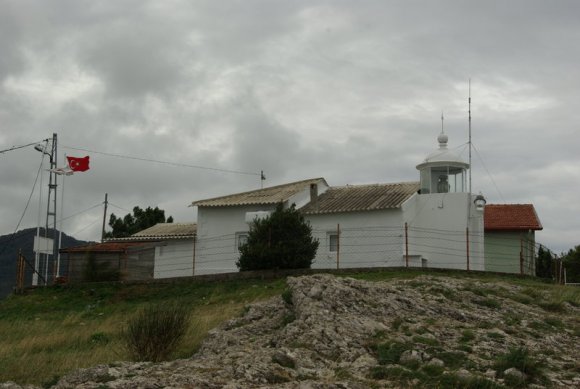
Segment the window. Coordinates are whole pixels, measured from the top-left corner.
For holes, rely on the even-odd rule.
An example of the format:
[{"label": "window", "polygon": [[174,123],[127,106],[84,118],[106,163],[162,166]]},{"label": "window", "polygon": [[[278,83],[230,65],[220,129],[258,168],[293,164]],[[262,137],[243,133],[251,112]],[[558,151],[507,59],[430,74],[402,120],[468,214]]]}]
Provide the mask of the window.
[{"label": "window", "polygon": [[248,233],[246,232],[238,232],[240,233],[236,233],[236,245],[238,252],[242,245],[243,245],[247,243],[248,239]]},{"label": "window", "polygon": [[338,238],[338,234],[334,233],[330,233],[327,235],[328,247],[330,252],[337,252],[338,250],[339,239]]}]

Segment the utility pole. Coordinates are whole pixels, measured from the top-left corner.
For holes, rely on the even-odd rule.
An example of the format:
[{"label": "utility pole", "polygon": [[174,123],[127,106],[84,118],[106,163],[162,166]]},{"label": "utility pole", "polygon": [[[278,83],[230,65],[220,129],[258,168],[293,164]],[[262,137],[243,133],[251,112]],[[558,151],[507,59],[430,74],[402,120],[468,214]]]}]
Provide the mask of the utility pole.
[{"label": "utility pole", "polygon": [[[49,181],[49,185],[47,208],[46,224],[45,237],[49,238],[49,233],[50,220],[52,216],[53,233],[52,231],[53,247],[53,261],[55,261],[58,255],[57,234],[56,230],[57,224],[56,225],[57,205],[57,175],[56,171],[57,163],[57,134],[53,133],[51,153],[46,152],[49,156],[50,160]],[[48,283],[49,255],[47,252],[44,271],[45,285]]]},{"label": "utility pole", "polygon": [[102,231],[101,242],[103,242],[105,238],[105,227],[107,211],[108,203],[108,193],[105,193],[104,210],[102,227]]}]

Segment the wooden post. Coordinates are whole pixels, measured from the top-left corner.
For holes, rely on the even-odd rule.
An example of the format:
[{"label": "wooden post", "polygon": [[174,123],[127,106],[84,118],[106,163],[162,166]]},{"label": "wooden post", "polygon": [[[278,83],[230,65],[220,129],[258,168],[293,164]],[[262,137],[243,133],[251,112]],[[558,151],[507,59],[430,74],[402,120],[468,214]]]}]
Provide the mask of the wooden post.
[{"label": "wooden post", "polygon": [[470,271],[470,248],[469,233],[469,229],[467,226],[466,231],[466,256],[467,262],[466,267],[467,271]]},{"label": "wooden post", "polygon": [[405,260],[406,266],[408,269],[409,265],[409,256],[408,237],[408,224],[409,223],[405,222],[404,230],[405,236]]},{"label": "wooden post", "polygon": [[192,276],[196,275],[195,274],[195,269],[196,251],[196,234],[194,234],[193,239],[193,251],[192,268]]},{"label": "wooden post", "polygon": [[337,224],[337,246],[336,263],[337,269],[340,269],[340,224]]},{"label": "wooden post", "polygon": [[103,242],[105,238],[105,227],[107,211],[108,201],[108,193],[105,193],[104,210],[102,226],[101,242]]},{"label": "wooden post", "polygon": [[523,239],[521,235],[520,236],[520,274],[523,275],[524,273],[524,266],[523,249]]},{"label": "wooden post", "polygon": [[25,279],[25,258],[22,254],[20,249],[19,251],[17,265],[16,293],[22,293],[24,289]]}]

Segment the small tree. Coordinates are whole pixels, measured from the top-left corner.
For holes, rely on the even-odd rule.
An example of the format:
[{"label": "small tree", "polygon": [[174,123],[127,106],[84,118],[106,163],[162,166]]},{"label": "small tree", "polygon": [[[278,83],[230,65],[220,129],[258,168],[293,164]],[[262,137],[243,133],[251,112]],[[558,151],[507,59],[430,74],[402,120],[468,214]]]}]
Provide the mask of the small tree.
[{"label": "small tree", "polygon": [[540,245],[537,256],[536,261],[536,276],[543,278],[552,278],[552,267],[553,257],[550,251],[546,249],[541,245]]},{"label": "small tree", "polygon": [[283,209],[281,202],[268,218],[254,220],[251,224],[247,242],[239,248],[241,255],[236,264],[241,271],[252,270],[309,268],[315,256],[319,244],[318,240],[312,237],[312,229],[310,225],[304,218],[301,213],[296,210],[294,205],[287,209]]},{"label": "small tree", "polygon": [[562,258],[566,270],[567,282],[576,283],[580,282],[580,244],[573,249],[570,249],[568,253]]},{"label": "small tree", "polygon": [[160,209],[157,207],[154,208],[148,207],[144,210],[137,206],[133,208],[133,214],[127,214],[122,218],[118,218],[114,213],[110,215],[109,224],[113,231],[105,233],[105,238],[119,238],[126,237],[153,226],[158,223],[173,223],[173,219],[170,215],[166,220],[165,215],[165,211]]}]

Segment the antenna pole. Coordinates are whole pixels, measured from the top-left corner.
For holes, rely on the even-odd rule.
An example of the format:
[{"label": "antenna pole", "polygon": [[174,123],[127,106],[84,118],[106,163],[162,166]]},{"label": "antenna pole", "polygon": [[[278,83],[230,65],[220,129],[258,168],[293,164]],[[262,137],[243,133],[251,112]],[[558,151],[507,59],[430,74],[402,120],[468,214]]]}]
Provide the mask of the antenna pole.
[{"label": "antenna pole", "polygon": [[104,208],[103,221],[102,225],[102,229],[101,242],[103,242],[105,238],[105,227],[107,211],[108,201],[108,193],[105,193]]},{"label": "antenna pole", "polygon": [[468,118],[469,138],[469,142],[468,140],[469,146],[469,192],[471,195],[472,191],[472,165],[471,167],[472,161],[472,139],[471,116],[471,79],[469,79],[469,83],[468,112]]}]

